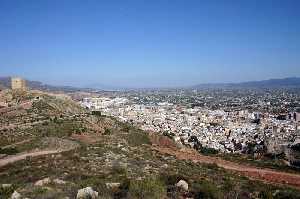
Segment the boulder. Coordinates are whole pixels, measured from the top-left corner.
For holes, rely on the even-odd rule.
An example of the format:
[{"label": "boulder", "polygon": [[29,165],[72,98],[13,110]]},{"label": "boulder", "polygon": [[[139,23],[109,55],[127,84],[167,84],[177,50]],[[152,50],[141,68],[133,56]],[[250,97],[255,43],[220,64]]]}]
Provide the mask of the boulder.
[{"label": "boulder", "polygon": [[43,186],[49,184],[51,182],[50,178],[45,178],[41,180],[40,180],[35,183],[35,186]]},{"label": "boulder", "polygon": [[2,186],[1,184],[2,188],[8,188],[12,187],[12,184],[2,184]]},{"label": "boulder", "polygon": [[161,165],[163,166],[161,167],[166,169],[170,166],[168,164],[164,164],[165,165]]},{"label": "boulder", "polygon": [[121,184],[119,183],[106,183],[107,190],[108,189],[112,189],[119,188]]},{"label": "boulder", "polygon": [[96,199],[98,196],[98,192],[94,191],[91,187],[87,187],[79,190],[78,191],[76,199]]},{"label": "boulder", "polygon": [[21,194],[16,191],[14,191],[11,197],[11,199],[21,199]]},{"label": "boulder", "polygon": [[184,190],[184,191],[188,191],[188,183],[186,181],[182,180],[180,180],[176,185],[176,187],[178,187]]},{"label": "boulder", "polygon": [[52,181],[56,184],[63,185],[61,184],[66,184],[66,181],[64,181],[59,179],[55,179]]}]

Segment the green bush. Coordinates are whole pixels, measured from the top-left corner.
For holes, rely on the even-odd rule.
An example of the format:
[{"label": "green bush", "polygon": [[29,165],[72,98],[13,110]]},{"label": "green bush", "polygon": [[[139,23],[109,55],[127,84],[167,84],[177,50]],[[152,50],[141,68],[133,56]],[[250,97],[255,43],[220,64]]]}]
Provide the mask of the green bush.
[{"label": "green bush", "polygon": [[143,144],[151,144],[151,142],[148,136],[145,132],[139,131],[135,132],[132,132],[128,134],[126,138],[130,146],[139,146]]},{"label": "green bush", "polygon": [[130,127],[129,124],[125,124],[122,130],[125,132],[129,132],[130,131]]},{"label": "green bush", "polygon": [[128,175],[128,172],[126,168],[122,166],[118,163],[113,163],[112,168],[112,172],[115,174],[126,176]]},{"label": "green bush", "polygon": [[19,152],[16,148],[12,147],[14,148],[6,148],[4,149],[0,148],[0,154],[13,155],[18,153]]},{"label": "green bush", "polygon": [[102,116],[101,111],[92,111],[92,115],[98,116]]},{"label": "green bush", "polygon": [[0,197],[1,199],[10,198],[12,194],[16,188],[13,184],[12,186],[6,187],[4,187],[0,186]]},{"label": "green bush", "polygon": [[272,192],[268,190],[266,190],[262,191],[259,195],[259,198],[264,199],[273,199],[273,197]]},{"label": "green bush", "polygon": [[111,130],[107,128],[105,128],[104,135],[110,135],[111,134]]},{"label": "green bush", "polygon": [[50,121],[45,123],[34,126],[35,127],[31,130],[33,134],[36,134],[40,136],[46,136],[48,137],[53,136],[60,137],[69,136],[73,134],[74,133],[79,133],[84,132],[88,129],[82,125],[84,124],[74,120],[59,120],[59,122]]},{"label": "green bush", "polygon": [[33,194],[36,195],[42,195],[46,193],[47,191],[47,189],[42,187],[37,187],[33,189]]},{"label": "green bush", "polygon": [[183,180],[188,181],[187,178],[182,175],[177,174],[163,173],[160,176],[161,181],[162,181],[167,185],[175,185],[179,180]]},{"label": "green bush", "polygon": [[275,196],[272,198],[277,199],[289,199],[293,198],[296,199],[300,199],[300,195],[299,192],[298,192],[295,190],[282,190],[280,191],[273,195]]},{"label": "green bush", "polygon": [[201,148],[201,153],[206,154],[204,155],[214,154],[218,154],[218,150],[212,148],[208,148],[205,147]]},{"label": "green bush", "polygon": [[195,194],[195,198],[208,199],[217,199],[222,198],[222,194],[223,195],[219,188],[214,184],[212,182],[204,181],[200,181],[202,182],[195,183],[192,188]]},{"label": "green bush", "polygon": [[128,196],[129,194],[129,198],[138,199],[162,199],[166,197],[167,193],[165,184],[161,182],[161,181],[154,178],[150,178],[146,179],[137,181],[132,181],[130,182],[129,191]]}]

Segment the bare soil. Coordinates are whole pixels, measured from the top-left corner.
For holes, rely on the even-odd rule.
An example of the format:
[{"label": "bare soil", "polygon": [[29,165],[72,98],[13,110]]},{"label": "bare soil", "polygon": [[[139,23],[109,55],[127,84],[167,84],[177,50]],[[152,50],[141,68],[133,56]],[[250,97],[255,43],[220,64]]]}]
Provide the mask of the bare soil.
[{"label": "bare soil", "polygon": [[216,164],[218,166],[225,169],[237,172],[252,179],[254,179],[274,184],[282,184],[291,186],[295,188],[300,189],[300,175],[277,171],[270,169],[259,168],[252,166],[240,164],[224,160],[220,158],[207,156],[199,154],[198,152],[192,149],[175,149],[174,147],[170,148],[166,147],[154,146],[153,149],[163,154],[173,155],[180,160],[190,160],[196,163]]},{"label": "bare soil", "polygon": [[[5,156],[6,157],[0,159],[0,167],[6,166],[7,165],[18,161],[23,160],[29,157],[33,157],[45,155],[54,154],[72,150],[80,146],[78,143],[70,140],[60,138],[52,137],[48,137],[43,139],[42,139],[39,144],[39,148],[34,150],[20,153],[15,155]],[[26,142],[26,140],[22,142]],[[21,142],[17,143],[20,144]]]},{"label": "bare soil", "polygon": [[62,151],[56,150],[43,150],[45,151],[40,151],[25,153],[20,154],[6,157],[2,159],[0,159],[0,167],[6,166],[7,165],[18,161],[23,160],[29,157],[33,157],[52,154],[63,152]]}]

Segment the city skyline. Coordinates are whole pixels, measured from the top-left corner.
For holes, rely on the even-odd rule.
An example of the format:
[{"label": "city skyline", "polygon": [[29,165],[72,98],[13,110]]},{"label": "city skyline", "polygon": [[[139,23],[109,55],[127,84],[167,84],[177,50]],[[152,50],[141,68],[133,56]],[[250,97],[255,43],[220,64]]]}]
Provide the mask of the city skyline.
[{"label": "city skyline", "polygon": [[78,1],[2,1],[0,3],[0,24],[2,28],[0,35],[1,42],[0,51],[0,76],[21,76],[31,80],[41,81],[48,84],[87,87],[91,85],[105,85],[115,87],[173,87],[194,85],[204,83],[230,83],[289,77],[300,76],[299,57],[300,47],[300,26],[299,1],[254,1],[248,2],[226,1],[190,1],[186,4],[182,1],[117,1],[103,2],[89,1],[85,3]]}]

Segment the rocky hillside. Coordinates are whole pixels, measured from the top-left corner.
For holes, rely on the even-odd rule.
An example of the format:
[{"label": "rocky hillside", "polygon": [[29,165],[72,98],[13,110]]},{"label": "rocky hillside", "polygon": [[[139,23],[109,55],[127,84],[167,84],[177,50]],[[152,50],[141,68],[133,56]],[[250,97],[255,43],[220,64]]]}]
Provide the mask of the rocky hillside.
[{"label": "rocky hillside", "polygon": [[[47,124],[56,124],[60,124],[62,130],[67,125],[72,126],[75,130],[76,126],[81,126],[81,122],[74,120],[78,115],[85,114],[85,110],[79,106],[79,105],[67,98],[63,98],[60,94],[59,96],[47,94],[42,92],[20,91],[5,90],[0,93],[0,135],[1,137],[0,144],[8,144],[30,138],[39,136],[35,129],[44,129],[45,132],[47,128]],[[43,132],[38,132],[42,134]]]},{"label": "rocky hillside", "polygon": [[[214,163],[203,163],[194,161],[190,158],[179,158],[170,152],[184,153],[184,149],[176,145],[169,138],[144,132],[128,124],[122,123],[110,118],[89,113],[82,109],[66,97],[50,95],[45,93],[12,93],[7,91],[1,94],[1,100],[8,105],[1,108],[0,153],[0,198],[98,198],[104,199],[115,198],[141,199],[204,198],[300,198],[300,192],[296,189],[283,185],[273,185],[262,181],[252,180],[237,172],[227,170]],[[161,153],[160,147],[168,149],[170,153]],[[27,158],[23,158],[25,154],[29,154]]]}]

